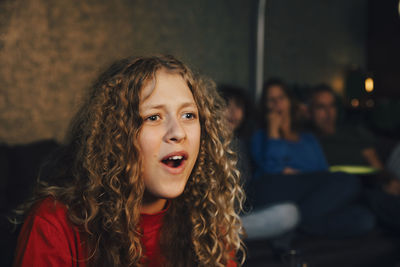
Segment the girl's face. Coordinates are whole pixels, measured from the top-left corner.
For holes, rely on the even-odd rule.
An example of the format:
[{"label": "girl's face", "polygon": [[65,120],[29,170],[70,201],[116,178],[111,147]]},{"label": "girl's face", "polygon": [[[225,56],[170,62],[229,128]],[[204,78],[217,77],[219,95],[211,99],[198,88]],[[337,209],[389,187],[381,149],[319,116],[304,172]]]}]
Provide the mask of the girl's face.
[{"label": "girl's face", "polygon": [[165,202],[166,199],[171,199],[180,195],[183,191],[197,158],[200,145],[200,134],[201,130],[197,106],[190,90],[183,78],[177,74],[172,74],[162,70],[156,73],[155,81],[149,81],[140,94],[140,101],[139,110],[140,114],[143,119],[143,124],[139,136],[139,144],[141,151],[143,165],[143,169],[142,173],[147,196],[150,196],[151,202]]},{"label": "girl's face", "polygon": [[274,85],[269,88],[266,95],[266,104],[269,111],[279,113],[280,115],[287,116],[290,114],[290,101],[288,97],[280,86],[276,85]]}]

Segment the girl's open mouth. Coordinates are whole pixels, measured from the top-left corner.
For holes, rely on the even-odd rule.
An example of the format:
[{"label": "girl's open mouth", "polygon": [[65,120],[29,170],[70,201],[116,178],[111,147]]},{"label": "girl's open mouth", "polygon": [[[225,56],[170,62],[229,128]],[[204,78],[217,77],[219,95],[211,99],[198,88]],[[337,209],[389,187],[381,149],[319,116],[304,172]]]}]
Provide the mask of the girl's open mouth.
[{"label": "girl's open mouth", "polygon": [[164,164],[170,167],[175,168],[180,166],[181,165],[183,161],[183,157],[181,156],[172,156],[174,157],[170,157],[166,159],[164,159],[162,160],[163,164]]},{"label": "girl's open mouth", "polygon": [[170,168],[178,168],[183,165],[184,161],[187,160],[187,156],[188,157],[186,152],[174,152],[176,153],[171,153],[161,159],[161,161],[162,163]]}]

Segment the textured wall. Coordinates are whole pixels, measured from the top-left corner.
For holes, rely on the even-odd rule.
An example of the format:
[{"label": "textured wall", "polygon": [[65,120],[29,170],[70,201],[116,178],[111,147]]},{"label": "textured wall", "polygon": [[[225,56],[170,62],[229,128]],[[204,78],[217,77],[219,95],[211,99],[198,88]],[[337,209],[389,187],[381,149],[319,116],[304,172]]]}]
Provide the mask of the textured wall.
[{"label": "textured wall", "polygon": [[345,70],[352,66],[366,68],[366,42],[367,20],[367,0],[307,0],[301,1],[295,0],[267,1],[265,63],[265,76],[279,76],[287,79],[290,83],[305,84],[311,85],[323,82],[328,83],[339,92],[343,90],[344,84]]},{"label": "textured wall", "polygon": [[[79,104],[83,92],[103,68],[115,59],[130,55],[169,53],[177,56],[200,72],[214,78],[217,82],[230,83],[247,88],[251,78],[251,28],[254,24],[254,11],[250,10],[256,0],[206,0],[196,1],[174,0],[155,1],[141,0],[115,0],[111,1],[97,0],[0,0],[0,141],[11,143],[25,143],[45,138],[62,139],[71,117]],[[267,2],[265,61],[265,76],[281,76],[291,83],[306,84],[328,82],[338,91],[342,90],[345,71],[350,65],[365,66],[366,0],[304,0],[271,0]]]},{"label": "textured wall", "polygon": [[231,83],[247,87],[249,80],[250,1],[232,0],[216,1],[212,0],[192,1],[179,0],[159,1],[135,0],[115,0],[111,1],[91,0],[2,0],[0,4],[0,141],[11,143],[26,143],[45,138],[55,138],[62,141],[67,126],[80,101],[84,91],[103,67],[117,58],[132,55],[167,53],[175,55],[202,73],[212,77],[218,82]]}]

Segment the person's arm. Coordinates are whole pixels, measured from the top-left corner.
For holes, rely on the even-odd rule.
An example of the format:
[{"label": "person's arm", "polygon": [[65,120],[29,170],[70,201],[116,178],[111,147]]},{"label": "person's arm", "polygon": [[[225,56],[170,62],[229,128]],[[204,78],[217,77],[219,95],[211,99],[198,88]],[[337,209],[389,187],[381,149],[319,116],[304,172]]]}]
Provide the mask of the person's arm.
[{"label": "person's arm", "polygon": [[14,267],[40,266],[49,267],[77,266],[78,260],[83,267],[86,255],[81,247],[80,236],[68,222],[64,208],[60,205],[55,206],[54,200],[49,199],[44,201],[39,205],[34,208],[25,220],[19,235],[15,254]]},{"label": "person's arm", "polygon": [[378,176],[383,183],[383,190],[387,193],[391,195],[399,196],[400,194],[400,182],[393,173],[385,171],[384,170],[384,166],[380,159],[379,159],[378,155],[376,151],[373,147],[369,148],[366,148],[362,150],[362,154],[364,158],[372,167],[376,168],[382,172]]},{"label": "person's arm", "polygon": [[366,148],[361,151],[362,155],[364,158],[369,164],[371,166],[380,170],[381,170],[385,167],[384,166],[377,153],[375,149],[376,148],[371,147],[370,148]]},{"label": "person's arm", "polygon": [[372,167],[382,170],[384,169],[384,165],[379,157],[377,152],[375,148],[376,140],[373,134],[365,128],[360,126],[356,128],[357,137],[362,147],[360,148],[360,152],[363,159]]},{"label": "person's arm", "polygon": [[52,224],[49,221],[37,216],[31,220],[25,223],[21,231],[18,241],[18,243],[15,256],[14,267],[34,266],[52,267],[57,266],[73,266],[72,258],[70,253],[70,249],[65,235],[61,232]]},{"label": "person's arm", "polygon": [[261,170],[264,173],[274,174],[282,172],[286,166],[287,158],[287,144],[285,140],[279,139],[268,138],[265,133],[265,132],[260,130],[255,133],[251,141],[251,155],[255,163],[257,169]]}]

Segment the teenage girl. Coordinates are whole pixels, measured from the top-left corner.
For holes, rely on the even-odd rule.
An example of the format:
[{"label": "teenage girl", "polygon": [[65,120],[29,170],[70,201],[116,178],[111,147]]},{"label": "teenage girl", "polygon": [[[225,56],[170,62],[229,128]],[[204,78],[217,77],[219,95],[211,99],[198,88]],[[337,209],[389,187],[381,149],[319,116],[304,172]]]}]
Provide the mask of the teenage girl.
[{"label": "teenage girl", "polygon": [[238,213],[241,209],[244,196],[239,183],[234,154],[229,148],[230,134],[225,128],[223,117],[223,101],[216,92],[213,83],[197,77],[182,63],[172,56],[142,57],[124,59],[112,65],[95,83],[85,103],[75,117],[65,147],[44,170],[34,197],[24,208],[24,224],[19,236],[14,266],[237,266],[236,252],[243,251],[240,235],[241,229]]}]

